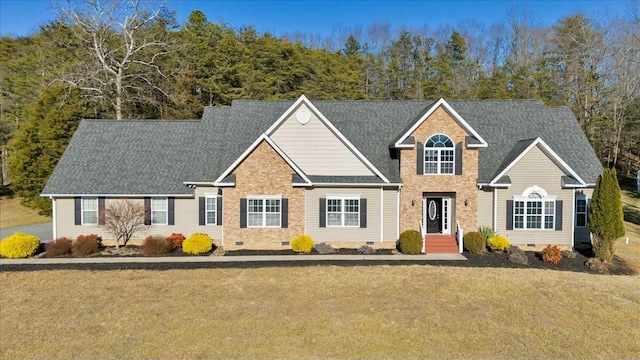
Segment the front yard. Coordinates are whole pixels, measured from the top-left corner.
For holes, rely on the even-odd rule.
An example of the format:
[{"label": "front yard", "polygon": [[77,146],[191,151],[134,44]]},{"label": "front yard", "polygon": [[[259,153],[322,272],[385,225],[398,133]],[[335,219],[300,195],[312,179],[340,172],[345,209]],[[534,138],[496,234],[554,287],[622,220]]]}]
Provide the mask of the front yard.
[{"label": "front yard", "polygon": [[640,315],[640,285],[637,276],[609,276],[530,269],[461,268],[413,266],[316,267],[280,267],[249,269],[138,270],[96,271],[62,270],[0,273],[0,358],[431,358],[484,358],[501,359],[526,358],[599,359],[634,358],[640,353],[640,328],[636,325]]}]

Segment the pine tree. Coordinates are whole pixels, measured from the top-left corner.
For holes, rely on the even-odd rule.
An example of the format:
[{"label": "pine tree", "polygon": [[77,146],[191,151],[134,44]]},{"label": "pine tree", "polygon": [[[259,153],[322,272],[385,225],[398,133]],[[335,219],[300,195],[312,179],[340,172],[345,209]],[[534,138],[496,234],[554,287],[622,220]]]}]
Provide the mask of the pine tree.
[{"label": "pine tree", "polygon": [[596,256],[603,261],[612,261],[615,250],[615,241],[625,235],[624,218],[620,193],[620,188],[617,180],[615,168],[607,168],[604,172],[598,179],[593,194],[588,214],[589,218],[588,227],[594,237],[593,249]]}]

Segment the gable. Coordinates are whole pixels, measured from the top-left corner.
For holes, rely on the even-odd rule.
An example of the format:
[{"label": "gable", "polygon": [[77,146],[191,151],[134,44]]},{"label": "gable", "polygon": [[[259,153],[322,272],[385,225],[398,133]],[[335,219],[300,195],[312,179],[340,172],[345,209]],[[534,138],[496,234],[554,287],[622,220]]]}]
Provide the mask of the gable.
[{"label": "gable", "polygon": [[561,178],[565,175],[565,171],[548,156],[539,144],[533,147],[510,167],[507,173],[511,181],[511,192],[516,193],[521,193],[527,188],[533,185],[543,188],[548,191],[560,189],[562,181]]},{"label": "gable", "polygon": [[[235,186],[250,190],[249,192],[256,195],[267,194],[272,194],[276,186],[292,187],[291,181],[292,175],[297,172],[286,159],[266,140],[262,139],[242,160],[233,170],[231,174],[235,175]],[[271,183],[270,188],[264,188],[263,183]],[[261,178],[261,182],[254,181]]]}]

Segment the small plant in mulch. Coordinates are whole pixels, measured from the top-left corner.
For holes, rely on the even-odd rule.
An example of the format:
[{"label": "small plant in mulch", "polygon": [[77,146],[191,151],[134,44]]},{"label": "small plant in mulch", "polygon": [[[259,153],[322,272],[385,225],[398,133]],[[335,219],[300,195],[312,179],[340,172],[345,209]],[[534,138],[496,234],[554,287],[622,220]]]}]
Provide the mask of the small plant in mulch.
[{"label": "small plant in mulch", "polygon": [[375,253],[375,251],[372,247],[367,245],[362,245],[364,246],[359,247],[357,251],[362,254],[367,255],[369,255]]},{"label": "small plant in mulch", "polygon": [[209,235],[200,233],[193,234],[183,241],[182,246],[183,252],[187,254],[198,255],[208,252],[212,250],[213,246],[212,240]]},{"label": "small plant in mulch", "polygon": [[88,235],[79,235],[76,239],[72,244],[72,252],[73,256],[77,257],[81,257],[88,256],[98,253],[102,244],[102,239],[98,236],[94,234]]},{"label": "small plant in mulch", "polygon": [[486,237],[482,233],[478,232],[471,232],[464,234],[463,240],[464,248],[468,251],[475,254],[480,254],[485,250],[486,246]]},{"label": "small plant in mulch", "polygon": [[314,247],[314,243],[312,238],[307,235],[303,234],[295,237],[291,242],[291,247],[294,252],[299,253],[303,253],[308,254],[312,251]]},{"label": "small plant in mulch", "polygon": [[320,254],[324,255],[325,254],[332,254],[336,253],[336,249],[335,249],[330,245],[326,243],[319,243],[314,245],[314,250]]},{"label": "small plant in mulch", "polygon": [[47,257],[59,257],[66,256],[71,254],[72,244],[72,240],[65,237],[63,237],[51,242],[45,243],[45,251]]},{"label": "small plant in mulch", "polygon": [[422,236],[419,231],[413,230],[407,230],[400,234],[399,243],[399,250],[404,254],[421,254],[422,250],[423,241]]},{"label": "small plant in mulch", "polygon": [[501,235],[497,235],[492,237],[487,240],[487,246],[494,252],[501,252],[506,250],[510,247],[510,243],[508,239],[505,237]]},{"label": "small plant in mulch", "polygon": [[37,236],[33,235],[17,232],[3,239],[0,243],[0,256],[8,258],[25,258],[33,256],[40,246],[40,240]]},{"label": "small plant in mulch", "polygon": [[185,239],[185,236],[181,233],[173,233],[165,239],[171,242],[173,251],[174,250],[180,249],[182,248],[182,244]]},{"label": "small plant in mulch", "polygon": [[141,253],[145,256],[152,256],[150,257],[159,256],[164,256],[168,254],[173,248],[173,243],[167,238],[159,236],[148,236],[143,242],[139,249]]},{"label": "small plant in mulch", "polygon": [[556,264],[562,259],[562,253],[560,249],[556,246],[554,245],[548,245],[542,250],[541,255],[542,259],[546,262]]},{"label": "small plant in mulch", "polygon": [[527,265],[529,262],[529,260],[525,253],[522,249],[517,246],[516,246],[511,245],[507,251],[507,257],[510,262],[523,265]]}]

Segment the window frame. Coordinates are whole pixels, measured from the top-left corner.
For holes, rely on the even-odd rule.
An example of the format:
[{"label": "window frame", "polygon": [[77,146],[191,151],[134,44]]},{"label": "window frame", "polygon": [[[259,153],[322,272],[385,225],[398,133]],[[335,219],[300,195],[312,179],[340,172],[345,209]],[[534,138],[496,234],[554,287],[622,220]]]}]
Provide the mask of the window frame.
[{"label": "window frame", "polygon": [[[582,194],[578,194],[576,195],[575,220],[575,227],[580,228],[586,228],[588,223],[588,212],[589,204],[586,195]],[[580,225],[578,224],[578,220],[580,216],[584,216],[584,225]],[[584,211],[579,211],[579,202],[584,202]]]},{"label": "window frame", "polygon": [[[455,169],[456,164],[455,155],[455,143],[452,138],[447,135],[442,133],[432,135],[425,141],[423,158],[423,175],[455,175],[456,170]],[[446,138],[445,143],[447,140],[451,142],[451,146],[438,147],[432,146],[428,146],[429,141],[436,137],[442,137],[442,136]],[[450,172],[442,172],[443,165],[450,165]],[[429,152],[435,152],[435,160],[428,160],[434,156],[427,155]],[[431,169],[435,165],[436,172],[427,172],[427,169]],[[450,160],[444,161],[443,159],[445,156],[450,157]],[[438,142],[442,142],[440,138]],[[435,140],[434,143],[438,143]]]},{"label": "window frame", "polygon": [[[218,196],[205,196],[205,210],[204,208],[205,216],[205,225],[217,225],[217,202]],[[212,200],[213,202],[213,210],[208,209],[209,201]],[[213,222],[209,222],[209,214],[213,213]]]},{"label": "window frame", "polygon": [[[169,205],[169,201],[167,197],[152,197],[150,200],[150,224],[153,225],[168,225],[169,212],[168,209]],[[165,214],[165,222],[163,223],[155,222],[154,219],[155,219],[154,214],[156,212],[164,212]],[[165,205],[164,209],[154,209],[154,202],[155,202],[160,200],[164,200],[165,204]]]},{"label": "window frame", "polygon": [[[282,195],[269,195],[255,196],[251,196],[247,196],[247,212],[246,216],[247,228],[282,228]],[[278,225],[267,225],[267,214],[278,214]],[[251,219],[251,214],[261,214],[261,225],[256,225],[252,224]],[[273,204],[267,205],[267,203],[272,201],[276,201],[277,205],[278,211],[267,211],[267,206],[274,206]],[[251,211],[256,205],[252,205],[251,202],[261,200],[261,206],[260,204],[261,211]]]},{"label": "window frame", "polygon": [[[98,225],[99,223],[99,201],[97,197],[82,197],[81,200],[81,225]],[[95,222],[89,222],[85,221],[85,212],[94,212],[95,214]],[[85,201],[87,200],[95,200],[95,210],[91,209],[86,209]]]},{"label": "window frame", "polygon": [[[357,195],[327,195],[325,202],[326,207],[325,220],[326,227],[341,228],[360,228],[361,201],[360,203],[361,196]],[[340,214],[340,224],[331,224],[329,217],[330,214]],[[340,211],[330,211],[330,206],[336,206],[334,205],[330,205],[330,201],[339,201],[340,205]],[[347,224],[347,214],[356,214],[356,220],[355,224]],[[357,206],[357,212],[351,211],[346,211],[348,206]],[[346,201],[355,201],[358,203],[348,205]]]},{"label": "window frame", "polygon": [[[513,197],[513,213],[512,217],[513,225],[513,230],[553,231],[556,227],[556,218],[557,214],[556,203],[556,196],[549,196],[545,190],[537,186],[533,186],[525,190],[522,195]],[[549,222],[552,227],[546,227]]]}]

